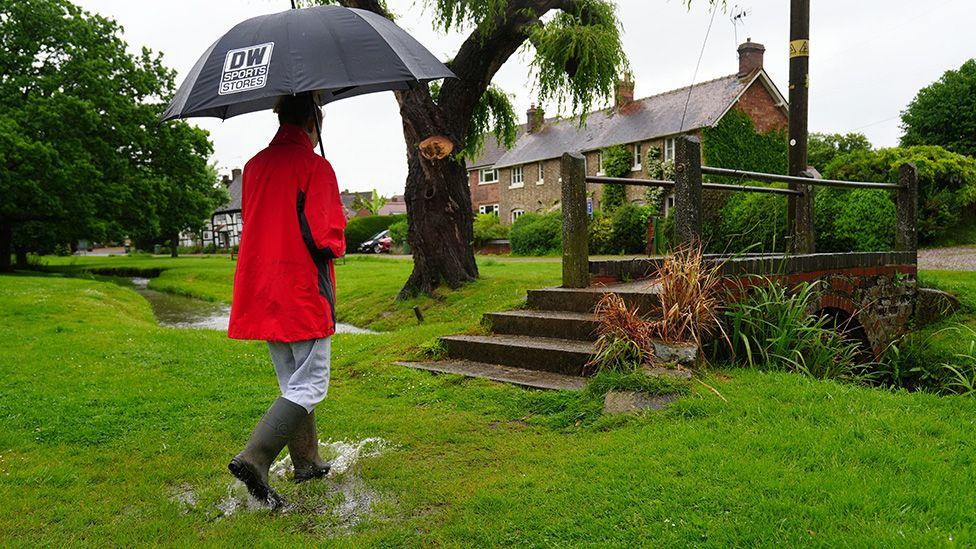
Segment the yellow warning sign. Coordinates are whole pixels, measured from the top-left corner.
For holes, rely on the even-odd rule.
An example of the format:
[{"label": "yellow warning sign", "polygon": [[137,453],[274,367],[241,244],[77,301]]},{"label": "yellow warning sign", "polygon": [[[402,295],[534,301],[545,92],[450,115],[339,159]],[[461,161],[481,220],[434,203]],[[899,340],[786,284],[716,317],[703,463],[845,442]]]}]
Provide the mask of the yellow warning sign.
[{"label": "yellow warning sign", "polygon": [[795,40],[790,42],[790,58],[799,57],[809,57],[809,40]]}]

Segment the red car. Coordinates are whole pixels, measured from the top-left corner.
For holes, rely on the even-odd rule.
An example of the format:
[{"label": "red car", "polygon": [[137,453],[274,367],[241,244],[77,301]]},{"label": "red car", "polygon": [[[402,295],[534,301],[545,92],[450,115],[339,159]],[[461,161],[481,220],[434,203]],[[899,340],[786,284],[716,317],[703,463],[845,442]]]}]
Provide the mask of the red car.
[{"label": "red car", "polygon": [[389,230],[384,230],[365,241],[359,246],[358,251],[361,253],[373,253],[377,254],[384,253],[391,253],[392,240]]}]

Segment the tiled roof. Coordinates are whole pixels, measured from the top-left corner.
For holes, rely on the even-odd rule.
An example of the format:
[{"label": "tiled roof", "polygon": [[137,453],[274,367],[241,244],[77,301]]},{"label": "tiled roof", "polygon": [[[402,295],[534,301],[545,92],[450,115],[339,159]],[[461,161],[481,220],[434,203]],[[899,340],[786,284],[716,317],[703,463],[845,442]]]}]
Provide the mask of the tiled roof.
[{"label": "tiled roof", "polygon": [[[467,160],[466,165],[468,170],[493,165],[504,155],[509,151],[503,145],[499,145],[494,135],[491,134],[486,137],[482,151],[477,160]],[[525,126],[521,125],[517,131],[517,143],[525,134]]]},{"label": "tiled roof", "polygon": [[216,214],[237,212],[241,211],[242,197],[242,177],[240,172],[238,172],[227,188],[230,198],[228,202],[218,207],[214,213]]},{"label": "tiled roof", "polygon": [[710,126],[716,123],[735,101],[763,71],[759,71],[754,78],[743,80],[736,75],[731,75],[693,85],[690,96],[688,87],[636,100],[620,111],[612,108],[592,112],[587,116],[584,127],[580,128],[578,119],[547,118],[540,132],[521,134],[512,150],[500,151],[493,139],[489,137],[485,152],[477,161],[467,163],[469,169],[494,164],[496,168],[500,168],[557,158],[565,152],[578,152],[598,149],[613,145],[644,141]]}]

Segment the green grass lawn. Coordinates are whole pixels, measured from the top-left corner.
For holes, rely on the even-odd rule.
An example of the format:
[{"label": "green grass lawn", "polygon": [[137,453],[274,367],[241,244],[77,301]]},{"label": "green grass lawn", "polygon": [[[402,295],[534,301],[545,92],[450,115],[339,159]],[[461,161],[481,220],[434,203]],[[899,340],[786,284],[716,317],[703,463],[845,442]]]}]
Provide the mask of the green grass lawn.
[{"label": "green grass lawn", "polygon": [[[393,365],[444,334],[476,330],[482,312],[518,306],[526,288],[556,283],[559,263],[483,260],[481,280],[459,291],[397,304],[393,298],[411,269],[409,261],[352,257],[337,267],[339,319],[385,332],[378,335],[338,334],[333,343],[333,384],[317,415],[322,439],[355,440],[376,436],[388,442],[384,452],[361,460],[343,477],[296,487],[277,482],[296,509],[284,515],[252,510],[223,515],[219,508],[232,483],[224,465],[244,443],[254,423],[277,393],[274,376],[264,343],[231,341],[221,333],[157,327],[147,303],[132,290],[104,281],[48,275],[0,276],[0,366],[4,381],[0,389],[0,498],[0,538],[4,545],[132,544],[340,545],[718,545],[928,546],[976,544],[976,399],[887,391],[746,370],[717,371],[705,379],[722,397],[700,385],[664,412],[618,419],[598,418],[599,394],[543,392],[411,370]],[[151,287],[228,302],[234,264],[225,258],[93,258],[48,260],[62,267],[164,269]],[[336,485],[354,477],[377,501],[357,524],[343,520]],[[976,276],[932,272],[925,280],[976,296]],[[420,306],[427,321],[418,325],[411,307]],[[193,504],[177,501],[184,493],[193,493]]]}]

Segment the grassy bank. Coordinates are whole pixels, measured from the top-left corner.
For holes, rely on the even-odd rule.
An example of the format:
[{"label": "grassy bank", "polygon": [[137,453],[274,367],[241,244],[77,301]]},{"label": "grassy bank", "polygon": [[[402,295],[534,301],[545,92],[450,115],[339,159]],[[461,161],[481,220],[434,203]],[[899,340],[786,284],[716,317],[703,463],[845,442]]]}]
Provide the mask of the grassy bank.
[{"label": "grassy bank", "polygon": [[[0,430],[0,540],[17,545],[188,543],[251,545],[339,544],[400,546],[521,544],[712,545],[801,544],[836,545],[942,545],[974,543],[976,399],[876,390],[798,377],[738,370],[718,372],[706,379],[723,397],[701,387],[662,413],[621,420],[597,419],[598,396],[534,391],[408,370],[392,364],[443,334],[475,329],[482,312],[520,304],[526,288],[556,282],[560,265],[496,260],[481,263],[482,280],[455,293],[398,304],[392,299],[411,269],[406,261],[357,257],[338,266],[340,320],[385,331],[378,335],[339,334],[333,344],[333,385],[317,415],[322,438],[354,440],[377,436],[388,442],[382,454],[362,459],[349,473],[377,502],[355,522],[342,515],[336,479],[295,487],[279,484],[298,509],[280,516],[254,510],[226,515],[219,509],[231,483],[224,466],[278,390],[262,343],[230,341],[221,333],[158,328],[147,304],[131,290],[100,281],[52,276],[0,276],[0,327],[8,343],[0,348],[0,415],[5,429]],[[229,300],[233,264],[226,258],[147,259],[93,258],[75,261],[75,266],[165,269],[151,286],[216,300]],[[976,293],[974,281],[933,272],[927,279]],[[418,325],[410,307],[422,307],[427,322]]]}]

